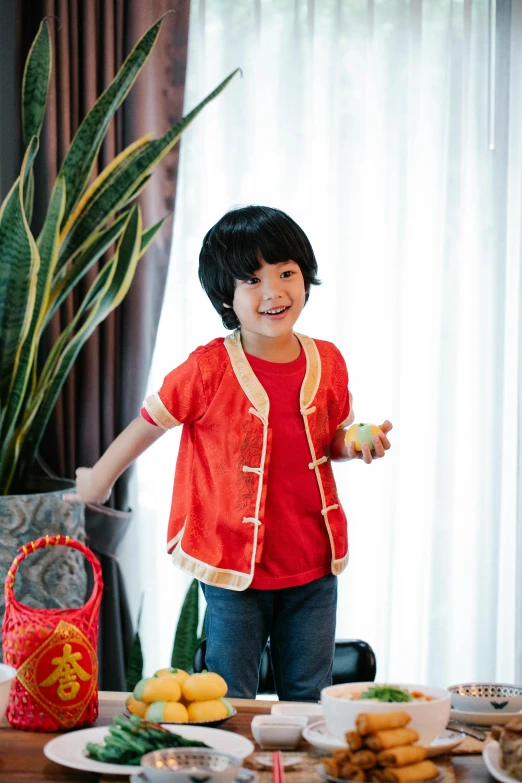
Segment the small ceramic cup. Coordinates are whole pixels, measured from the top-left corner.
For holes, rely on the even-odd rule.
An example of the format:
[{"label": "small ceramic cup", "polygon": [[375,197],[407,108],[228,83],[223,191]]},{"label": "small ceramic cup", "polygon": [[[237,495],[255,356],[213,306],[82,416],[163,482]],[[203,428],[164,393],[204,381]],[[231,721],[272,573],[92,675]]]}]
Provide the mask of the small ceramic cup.
[{"label": "small ceramic cup", "polygon": [[258,715],[254,717],[251,723],[252,734],[260,746],[265,749],[292,749],[298,746],[301,739],[303,729],[307,726],[307,716],[285,715],[269,714],[271,715]]}]

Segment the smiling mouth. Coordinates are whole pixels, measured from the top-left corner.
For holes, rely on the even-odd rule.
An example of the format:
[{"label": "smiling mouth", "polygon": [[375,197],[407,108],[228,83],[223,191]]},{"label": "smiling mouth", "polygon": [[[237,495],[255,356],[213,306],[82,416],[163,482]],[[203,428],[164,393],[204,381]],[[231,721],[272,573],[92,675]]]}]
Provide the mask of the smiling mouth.
[{"label": "smiling mouth", "polygon": [[271,316],[279,316],[286,312],[290,307],[291,306],[284,306],[286,307],[273,308],[269,310],[265,311],[261,313],[262,315]]}]

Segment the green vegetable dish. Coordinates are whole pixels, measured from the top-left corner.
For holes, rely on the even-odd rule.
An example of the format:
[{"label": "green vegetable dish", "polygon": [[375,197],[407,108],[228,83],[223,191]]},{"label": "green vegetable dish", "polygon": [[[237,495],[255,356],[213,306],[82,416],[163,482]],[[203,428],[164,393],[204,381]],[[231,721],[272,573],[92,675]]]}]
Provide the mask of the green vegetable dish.
[{"label": "green vegetable dish", "polygon": [[358,694],[352,694],[350,698],[364,700],[368,700],[391,703],[423,701],[431,701],[432,698],[419,691],[412,691],[392,685],[377,685],[369,688],[365,691]]},{"label": "green vegetable dish", "polygon": [[89,757],[101,762],[134,766],[139,766],[143,755],[156,750],[175,747],[210,747],[201,741],[189,740],[164,728],[159,724],[147,721],[133,715],[129,719],[119,716],[114,717],[104,744],[88,743],[85,749]]}]

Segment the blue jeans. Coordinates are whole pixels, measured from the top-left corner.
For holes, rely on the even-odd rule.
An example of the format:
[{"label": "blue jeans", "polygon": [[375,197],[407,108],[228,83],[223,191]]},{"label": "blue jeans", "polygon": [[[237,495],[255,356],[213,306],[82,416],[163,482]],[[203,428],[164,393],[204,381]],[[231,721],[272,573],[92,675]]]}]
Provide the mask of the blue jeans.
[{"label": "blue jeans", "polygon": [[229,685],[228,696],[238,698],[255,698],[258,686],[260,662],[269,637],[277,695],[280,700],[303,701],[318,701],[321,689],[331,684],[334,649],[337,594],[337,577],[330,574],[305,585],[274,590],[249,589],[238,592],[201,584],[208,607],[205,627],[207,638],[206,664],[209,671],[219,672]]}]

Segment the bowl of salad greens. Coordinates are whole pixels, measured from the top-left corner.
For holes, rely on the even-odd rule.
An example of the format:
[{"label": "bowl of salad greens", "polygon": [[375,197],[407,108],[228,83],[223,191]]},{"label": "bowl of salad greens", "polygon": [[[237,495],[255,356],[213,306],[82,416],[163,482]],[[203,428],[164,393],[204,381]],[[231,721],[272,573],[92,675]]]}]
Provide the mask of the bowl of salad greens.
[{"label": "bowl of salad greens", "polygon": [[449,716],[451,705],[450,693],[443,689],[417,684],[364,682],[333,685],[322,690],[321,696],[324,718],[329,732],[344,741],[346,732],[355,730],[355,720],[360,713],[374,713],[403,712],[408,714],[410,718],[407,727],[415,730],[419,736],[417,744],[428,745],[445,730]]}]

